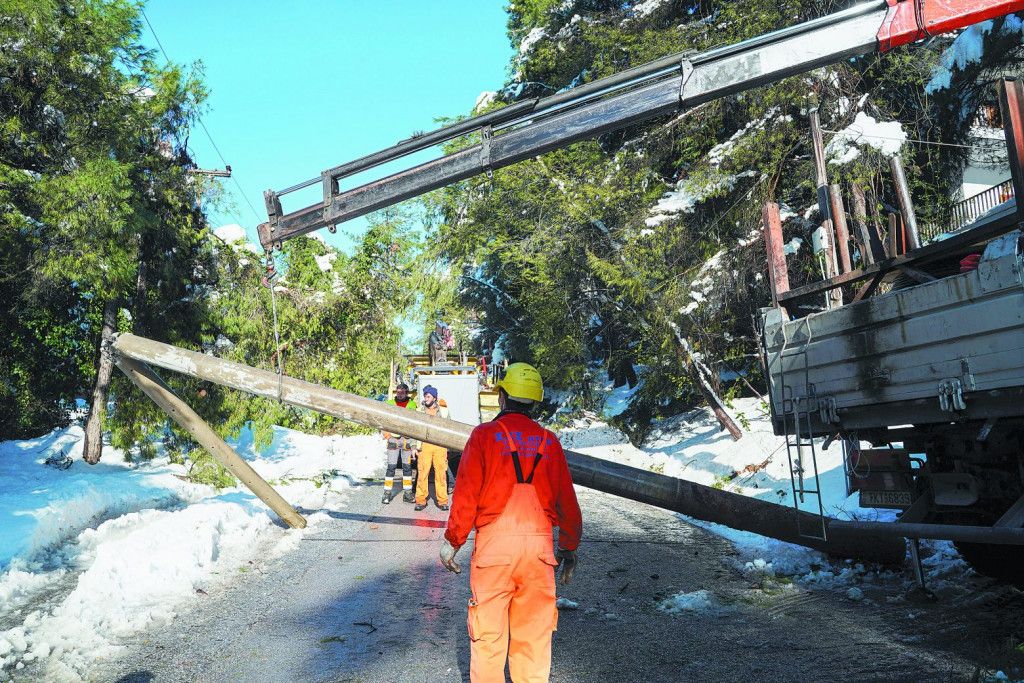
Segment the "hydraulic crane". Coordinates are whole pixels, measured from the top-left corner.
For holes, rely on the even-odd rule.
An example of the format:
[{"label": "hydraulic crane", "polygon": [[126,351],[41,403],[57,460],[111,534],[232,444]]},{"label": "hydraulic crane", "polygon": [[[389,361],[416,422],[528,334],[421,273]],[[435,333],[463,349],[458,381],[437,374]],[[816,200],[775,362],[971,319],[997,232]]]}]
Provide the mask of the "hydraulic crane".
[{"label": "hydraulic crane", "polygon": [[[279,191],[264,192],[268,221],[259,226],[260,242],[269,253],[288,239],[343,222],[461,180],[597,136],[849,58],[875,52],[885,52],[905,44],[1015,12],[1024,11],[1024,0],[872,0],[839,12],[729,46],[694,55],[678,53],[548,97],[530,99],[411,138],[386,149],[323,171],[319,176]],[[342,189],[345,179],[470,133],[481,136],[478,144],[358,186]],[[282,211],[281,197],[321,183],[323,201],[287,214]]]}]

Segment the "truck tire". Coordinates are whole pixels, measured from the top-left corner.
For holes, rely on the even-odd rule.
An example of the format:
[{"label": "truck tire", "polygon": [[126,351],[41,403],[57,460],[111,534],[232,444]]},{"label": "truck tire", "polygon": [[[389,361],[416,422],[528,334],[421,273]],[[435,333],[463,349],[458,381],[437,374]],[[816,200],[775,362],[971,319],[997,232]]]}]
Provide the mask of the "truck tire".
[{"label": "truck tire", "polygon": [[1024,546],[955,542],[955,547],[966,562],[980,574],[987,576],[1024,588]]}]

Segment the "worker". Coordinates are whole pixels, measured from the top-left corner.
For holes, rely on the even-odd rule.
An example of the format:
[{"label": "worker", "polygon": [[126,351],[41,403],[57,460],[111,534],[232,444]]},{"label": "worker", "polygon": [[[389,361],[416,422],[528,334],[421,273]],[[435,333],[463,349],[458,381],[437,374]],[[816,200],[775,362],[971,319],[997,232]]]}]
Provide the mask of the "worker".
[{"label": "worker", "polygon": [[[447,449],[433,444],[421,443],[417,456],[418,479],[416,488],[415,511],[423,511],[426,507],[429,490],[430,470],[434,470],[435,499],[439,510],[448,510],[447,472],[448,466]],[[428,384],[423,390],[423,402],[419,409],[422,413],[449,419],[449,410],[438,397],[438,389]]]},{"label": "worker", "polygon": [[[552,634],[557,625],[555,570],[561,565],[561,583],[568,584],[577,564],[576,552],[582,533],[581,514],[562,447],[556,436],[528,417],[533,407],[544,399],[540,373],[528,363],[512,363],[498,383],[500,414],[492,421],[475,427],[467,442],[457,476],[456,490],[440,555],[445,568],[457,574],[462,570],[454,558],[474,527],[477,532],[471,562],[470,585],[472,594],[467,619],[471,647],[470,676],[474,683],[503,682],[506,662],[513,681],[548,681],[550,671]],[[557,549],[552,548],[552,525],[559,526]]]},{"label": "worker", "polygon": [[[385,492],[381,503],[389,504],[393,497],[394,476],[400,461],[402,470],[403,500],[410,503],[414,501],[412,473],[413,462],[418,445],[416,441],[408,438],[382,431],[382,436],[387,442],[387,465],[384,483]],[[387,402],[392,405],[412,410],[417,410],[417,403],[409,394],[409,388],[407,384],[401,383],[396,386],[394,398]]]},{"label": "worker", "polygon": [[447,363],[447,350],[449,346],[450,333],[447,324],[439,319],[435,321],[435,329],[429,334],[428,342],[431,365],[435,366]]}]

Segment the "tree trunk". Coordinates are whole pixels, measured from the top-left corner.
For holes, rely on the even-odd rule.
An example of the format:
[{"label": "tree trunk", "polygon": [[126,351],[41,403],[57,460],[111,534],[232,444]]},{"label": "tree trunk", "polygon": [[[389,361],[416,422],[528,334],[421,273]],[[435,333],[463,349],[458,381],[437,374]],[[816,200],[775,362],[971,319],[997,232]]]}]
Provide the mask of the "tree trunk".
[{"label": "tree trunk", "polygon": [[102,455],[102,425],[112,373],[114,368],[111,345],[117,329],[117,319],[118,307],[115,301],[107,301],[104,306],[102,329],[99,350],[98,366],[89,411],[86,419],[83,458],[88,464],[98,464]]}]

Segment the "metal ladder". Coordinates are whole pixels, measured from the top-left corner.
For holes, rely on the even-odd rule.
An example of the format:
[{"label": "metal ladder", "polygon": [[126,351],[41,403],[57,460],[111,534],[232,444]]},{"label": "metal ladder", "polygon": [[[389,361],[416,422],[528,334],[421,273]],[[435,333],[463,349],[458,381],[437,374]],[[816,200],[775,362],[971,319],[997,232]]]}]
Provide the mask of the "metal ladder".
[{"label": "metal ladder", "polygon": [[[806,338],[789,357],[803,356],[803,380],[804,394],[798,397],[792,386],[787,385],[786,361],[788,348],[791,341],[783,325],[784,343],[779,353],[780,384],[782,389],[782,417],[791,483],[792,498],[796,517],[797,532],[801,537],[827,541],[826,525],[817,460],[817,454],[811,422],[811,414],[820,410],[814,386],[809,380],[809,369],[806,351],[812,339],[808,318],[803,318],[807,331]],[[800,506],[808,496],[816,497],[818,510],[816,522],[811,529],[806,528]]]}]

